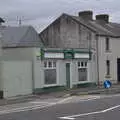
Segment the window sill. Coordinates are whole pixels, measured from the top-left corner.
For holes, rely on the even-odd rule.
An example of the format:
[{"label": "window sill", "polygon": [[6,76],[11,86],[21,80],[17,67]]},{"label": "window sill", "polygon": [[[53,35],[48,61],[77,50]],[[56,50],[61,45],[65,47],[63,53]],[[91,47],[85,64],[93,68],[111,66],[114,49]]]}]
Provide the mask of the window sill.
[{"label": "window sill", "polygon": [[111,78],[111,75],[105,75],[105,78]]},{"label": "window sill", "polygon": [[47,85],[43,85],[43,87],[51,87],[58,86],[58,84],[45,84]]},{"label": "window sill", "polygon": [[89,83],[91,82],[87,80],[85,81],[80,81],[76,82],[79,84],[80,83]]},{"label": "window sill", "polygon": [[111,51],[110,50],[106,50],[105,53],[111,53]]}]

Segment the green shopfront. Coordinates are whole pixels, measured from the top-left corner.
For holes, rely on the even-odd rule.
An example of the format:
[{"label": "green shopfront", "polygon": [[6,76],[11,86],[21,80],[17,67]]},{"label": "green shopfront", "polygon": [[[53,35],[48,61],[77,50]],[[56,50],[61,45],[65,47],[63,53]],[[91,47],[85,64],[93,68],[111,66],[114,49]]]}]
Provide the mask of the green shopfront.
[{"label": "green shopfront", "polygon": [[93,54],[91,51],[84,49],[68,49],[50,48],[45,48],[40,50],[40,54],[38,54],[36,55],[36,59],[41,61],[42,77],[40,75],[40,81],[42,81],[41,84],[42,82],[41,88],[47,88],[52,87],[63,86],[66,88],[73,88],[73,87],[81,84],[90,83],[95,83],[95,67],[95,60],[91,59],[93,58]]}]

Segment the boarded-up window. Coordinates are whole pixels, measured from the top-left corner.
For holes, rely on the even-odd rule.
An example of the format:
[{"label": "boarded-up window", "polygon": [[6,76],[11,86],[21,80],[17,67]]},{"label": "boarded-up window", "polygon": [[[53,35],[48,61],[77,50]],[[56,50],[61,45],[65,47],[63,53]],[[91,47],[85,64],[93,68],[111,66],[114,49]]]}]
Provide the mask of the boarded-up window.
[{"label": "boarded-up window", "polygon": [[43,83],[48,84],[56,84],[56,69],[45,69],[44,74],[45,72],[45,82]]},{"label": "boarded-up window", "polygon": [[56,77],[56,61],[44,61],[44,79],[45,77],[44,82],[45,85],[53,84],[57,84]]},{"label": "boarded-up window", "polygon": [[78,70],[78,74],[79,78],[78,76],[79,80],[80,81],[86,81],[87,79],[87,68],[79,68]]}]

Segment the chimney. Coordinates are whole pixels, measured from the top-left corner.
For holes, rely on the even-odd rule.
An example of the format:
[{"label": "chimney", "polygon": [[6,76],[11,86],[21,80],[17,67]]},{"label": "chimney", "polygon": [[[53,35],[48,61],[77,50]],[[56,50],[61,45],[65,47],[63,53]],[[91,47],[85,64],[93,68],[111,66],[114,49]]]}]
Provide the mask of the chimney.
[{"label": "chimney", "polygon": [[101,15],[96,15],[96,21],[103,23],[109,23],[109,15],[107,14],[99,14]]},{"label": "chimney", "polygon": [[79,12],[79,17],[83,18],[85,20],[92,20],[93,18],[93,12],[89,10],[87,11],[83,11]]}]

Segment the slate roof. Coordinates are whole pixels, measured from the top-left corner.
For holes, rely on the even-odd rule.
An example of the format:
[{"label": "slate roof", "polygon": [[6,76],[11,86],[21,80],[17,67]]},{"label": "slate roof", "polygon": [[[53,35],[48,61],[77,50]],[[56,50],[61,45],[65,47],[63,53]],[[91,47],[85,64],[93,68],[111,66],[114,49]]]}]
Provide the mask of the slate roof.
[{"label": "slate roof", "polygon": [[25,26],[15,27],[11,27],[7,26],[9,27],[0,27],[1,38],[2,42],[2,47],[39,47],[43,45],[41,40],[40,39],[38,34],[32,26]]},{"label": "slate roof", "polygon": [[84,20],[82,17],[69,15],[68,14],[64,14],[67,15],[69,17],[70,17],[77,22],[84,25],[93,31],[97,33],[96,34],[103,36],[109,36],[116,37],[120,37],[120,24],[118,23],[113,23],[111,22],[104,24],[99,23],[95,20]]}]

